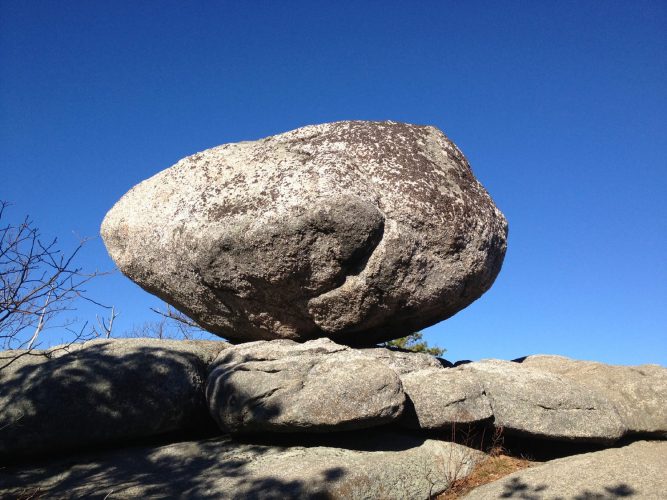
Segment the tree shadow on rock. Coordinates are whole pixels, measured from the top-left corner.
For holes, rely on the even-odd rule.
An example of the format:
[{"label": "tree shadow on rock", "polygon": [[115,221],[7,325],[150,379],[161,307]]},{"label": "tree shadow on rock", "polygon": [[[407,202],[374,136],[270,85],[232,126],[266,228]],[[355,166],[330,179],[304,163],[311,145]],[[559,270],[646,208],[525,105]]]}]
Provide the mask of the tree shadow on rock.
[{"label": "tree shadow on rock", "polygon": [[[519,477],[514,477],[503,484],[503,490],[498,497],[503,498],[513,498],[523,500],[546,500],[547,498],[557,500],[565,500],[557,494],[555,495],[549,491],[549,486],[545,484],[530,484]],[[581,493],[574,496],[572,500],[611,500],[633,496],[637,492],[628,485],[620,482],[617,486],[602,487],[602,491],[597,491],[585,490]]]},{"label": "tree shadow on rock", "polygon": [[612,487],[604,487],[602,492],[592,492],[587,490],[580,494],[574,497],[574,500],[608,500],[633,496],[635,495],[636,491],[628,485],[622,483]]},{"label": "tree shadow on rock", "polygon": [[149,497],[166,498],[260,498],[264,499],[293,498],[326,498],[326,483],[342,478],[346,472],[342,468],[321,466],[304,475],[305,479],[299,477],[301,471],[290,470],[290,463],[280,459],[283,449],[258,445],[239,444],[224,436],[201,441],[181,443],[154,448],[130,448],[97,454],[89,453],[23,470],[11,469],[0,471],[0,490],[17,494],[38,491],[54,496],[97,498]]},{"label": "tree shadow on rock", "polygon": [[[64,453],[104,444],[122,445],[137,439],[190,429],[198,431],[215,428],[205,403],[204,388],[209,361],[216,353],[210,342],[211,352],[192,343],[139,339],[135,341],[101,341],[53,358],[40,354],[24,356],[0,372],[0,461],[14,462],[24,457]],[[10,356],[10,351],[0,355]]]}]

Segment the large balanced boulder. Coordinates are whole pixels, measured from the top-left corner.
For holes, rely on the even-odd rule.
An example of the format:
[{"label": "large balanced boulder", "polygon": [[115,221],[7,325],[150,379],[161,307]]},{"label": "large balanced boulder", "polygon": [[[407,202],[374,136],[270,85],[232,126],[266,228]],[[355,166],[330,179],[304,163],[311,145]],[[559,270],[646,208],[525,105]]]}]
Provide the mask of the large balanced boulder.
[{"label": "large balanced boulder", "polygon": [[131,189],[107,214],[100,230],[108,250],[121,271],[145,289],[177,307],[208,330],[234,341],[266,340],[285,338],[302,341],[324,336],[348,344],[368,345],[404,335],[448,318],[481,296],[492,284],[501,267],[506,248],[507,222],[476,178],[461,151],[434,127],[388,122],[349,121],[310,126],[257,141],[222,145],[186,158]]},{"label": "large balanced boulder", "polygon": [[545,355],[534,355],[523,359],[521,365],[560,375],[583,386],[594,390],[603,395],[612,402],[630,433],[645,434],[653,434],[667,438],[667,368],[657,365],[624,366],[603,364],[598,362],[575,360],[561,356]]},{"label": "large balanced boulder", "polygon": [[0,461],[31,455],[47,453],[60,453],[87,446],[109,443],[117,445],[139,438],[186,429],[196,429],[212,422],[207,411],[204,389],[209,364],[227,344],[220,341],[175,341],[152,339],[109,339],[55,347],[45,351],[4,351],[0,353]]},{"label": "large balanced boulder", "polygon": [[207,382],[207,399],[211,413],[224,431],[239,433],[264,432],[319,432],[365,428],[385,424],[397,419],[402,413],[405,398],[398,375],[382,362],[358,351],[323,338],[301,344],[287,339],[246,343],[223,351],[215,361]]},{"label": "large balanced boulder", "polygon": [[0,469],[0,496],[4,498],[162,498],[259,499],[429,499],[443,490],[454,480],[467,476],[484,453],[453,443],[387,432],[370,434],[364,432],[303,446],[235,442],[227,436],[207,440],[182,442],[156,447],[145,447],[85,454],[62,460],[28,466]]}]

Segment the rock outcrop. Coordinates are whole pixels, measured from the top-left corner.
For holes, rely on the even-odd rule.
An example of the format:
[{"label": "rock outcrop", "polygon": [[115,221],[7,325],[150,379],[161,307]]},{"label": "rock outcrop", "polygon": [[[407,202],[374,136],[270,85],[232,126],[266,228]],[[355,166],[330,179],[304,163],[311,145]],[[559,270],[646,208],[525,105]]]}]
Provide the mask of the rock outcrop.
[{"label": "rock outcrop", "polygon": [[132,439],[209,425],[210,419],[206,407],[204,390],[209,364],[228,344],[220,341],[175,341],[151,339],[92,340],[82,344],[55,347],[45,351],[2,351],[0,355],[0,461],[12,460],[24,456],[48,453],[60,453],[96,444],[125,443]]},{"label": "rock outcrop", "polygon": [[[541,356],[518,362],[487,360],[451,367],[432,356],[385,349],[354,349],[323,338],[300,344],[291,340],[257,341],[231,347],[225,343],[138,339],[96,341],[43,352],[7,351],[0,359],[13,361],[0,371],[0,455],[7,466],[0,469],[0,496],[21,497],[36,495],[85,497],[113,491],[113,497],[178,496],[249,498],[310,498],[318,495],[336,498],[429,498],[468,473],[483,454],[463,446],[425,438],[440,433],[452,438],[457,424],[469,424],[485,433],[490,425],[502,430],[501,436],[516,437],[511,447],[549,441],[549,449],[580,450],[584,446],[612,444],[636,434],[619,411],[619,400],[607,397],[612,388],[583,374],[590,364]],[[559,495],[639,492],[648,495],[655,491],[664,466],[657,455],[664,454],[664,444],[644,444],[553,461],[507,478],[504,482],[475,490],[473,498],[495,498],[513,491]],[[627,377],[622,401],[627,402],[633,373],[657,392],[667,368],[614,367],[610,371]],[[633,392],[655,436],[664,436],[663,409],[650,402],[642,407],[639,392]],[[140,448],[126,446],[137,439],[150,436],[164,444]],[[33,454],[67,455],[66,459],[54,457],[37,465],[26,462]],[[102,445],[107,450],[76,456],[76,449]],[[410,436],[389,430],[391,422],[410,427]],[[203,441],[193,435],[202,426],[213,438]],[[188,429],[174,442],[168,432]],[[592,374],[602,377],[606,368],[595,365]],[[639,470],[650,479],[639,483]],[[12,465],[19,458],[25,465]]]},{"label": "rock outcrop", "polygon": [[[374,427],[398,420],[408,429],[447,430],[459,424],[491,424],[508,434],[564,441],[611,443],[631,432],[612,401],[599,391],[570,378],[523,364],[508,361],[484,360],[446,369],[434,356],[384,349],[356,349],[339,345],[328,339],[319,339],[301,344],[288,340],[260,341],[239,345],[223,351],[216,360],[208,380],[207,398],[211,413],[224,431],[238,433],[277,432],[319,432]],[[662,414],[656,407],[644,419],[660,419]]]},{"label": "rock outcrop", "polygon": [[383,363],[354,349],[336,344],[328,339],[318,339],[301,344],[288,340],[260,341],[243,344],[223,351],[215,361],[207,385],[207,398],[211,413],[224,431],[238,433],[263,432],[320,432],[374,427],[396,420],[402,413],[405,398],[400,380],[394,371]]},{"label": "rock outcrop", "polygon": [[208,330],[236,342],[285,338],[303,341],[323,336],[350,345],[368,345],[402,336],[450,317],[481,296],[492,284],[501,267],[506,248],[507,222],[473,174],[462,152],[436,128],[391,122],[348,121],[306,127],[257,141],[223,145],[188,157],[131,189],[108,213],[100,230],[107,248],[121,271],[145,289],[177,307]]},{"label": "rock outcrop", "polygon": [[400,376],[410,403],[403,422],[406,427],[428,429],[445,429],[454,425],[490,421],[497,427],[508,433],[529,435],[542,438],[588,442],[612,442],[620,438],[627,430],[613,404],[602,395],[570,379],[508,361],[486,360],[478,362],[468,363],[454,368],[420,370]]},{"label": "rock outcrop", "polygon": [[560,356],[535,355],[522,359],[522,365],[561,376],[574,381],[580,385],[595,391],[602,395],[613,404],[630,433],[641,434],[653,434],[667,438],[667,369],[658,365],[620,366],[596,362],[575,360]]},{"label": "rock outcrop", "polygon": [[[634,415],[625,389],[625,407],[591,376],[574,378],[575,368],[589,365],[568,360],[561,366],[556,358],[532,357],[522,363],[494,360],[466,363],[455,367],[428,354],[407,352],[384,348],[356,349],[339,345],[328,339],[320,339],[302,344],[287,340],[261,341],[243,344],[223,351],[216,360],[208,382],[208,401],[211,412],[223,431],[242,433],[265,432],[317,432],[379,426],[396,420],[407,429],[447,430],[460,424],[492,425],[509,435],[585,443],[612,443],[629,434],[645,433],[649,424],[653,434],[667,433],[667,425],[661,424],[665,414],[657,402],[667,370],[659,367],[608,367],[618,375],[635,374],[646,387],[643,391],[652,397],[637,398],[636,411],[645,410],[641,417]],[[626,376],[625,388],[637,386],[639,381]],[[601,379],[606,364],[595,367]],[[547,365],[548,369],[537,367],[537,360]],[[570,376],[558,373],[558,366]]]},{"label": "rock outcrop", "polygon": [[165,498],[286,499],[330,498],[335,499],[428,499],[444,490],[452,480],[465,477],[484,454],[464,446],[432,439],[422,439],[395,433],[365,434],[361,435],[337,436],[335,443],[288,446],[236,442],[228,437],[119,451],[89,454],[32,467],[0,469],[0,491],[6,496],[16,498],[33,498],[36,492],[43,494],[48,491],[48,498]]},{"label": "rock outcrop", "polygon": [[[617,367],[550,356],[533,356],[512,362],[495,360],[449,362],[433,356],[376,346],[381,341],[402,337],[451,316],[481,296],[491,286],[501,267],[506,248],[507,224],[455,145],[435,128],[390,122],[342,122],[306,127],[258,141],[224,145],[196,154],[134,187],[108,213],[101,227],[106,246],[123,274],[196,320],[201,326],[236,343],[150,340],[103,340],[40,351],[0,352],[0,462],[0,497],[199,498],[431,498],[470,473],[485,454],[437,436],[496,451],[504,438],[511,453],[549,452],[549,458],[625,444],[636,439],[667,437],[667,369],[657,366]],[[639,442],[625,447],[555,460],[475,490],[469,498],[601,498],[637,495],[648,498],[665,496],[666,442]],[[502,463],[492,456],[475,471]]]},{"label": "rock outcrop", "polygon": [[577,455],[550,461],[538,466],[519,471],[489,484],[479,487],[463,498],[471,500],[494,500],[502,498],[516,498],[536,500],[560,499],[613,499],[618,498],[663,499],[667,490],[667,481],[664,474],[667,469],[667,441],[639,441],[628,446]]}]

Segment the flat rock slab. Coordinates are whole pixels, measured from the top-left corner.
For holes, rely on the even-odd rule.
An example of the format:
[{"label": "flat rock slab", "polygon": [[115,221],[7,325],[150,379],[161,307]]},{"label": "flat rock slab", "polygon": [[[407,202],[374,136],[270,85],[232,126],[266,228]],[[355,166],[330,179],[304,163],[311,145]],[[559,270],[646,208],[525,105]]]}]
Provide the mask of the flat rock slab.
[{"label": "flat rock slab", "polygon": [[523,359],[521,365],[560,375],[572,380],[603,395],[615,406],[629,432],[641,434],[653,434],[667,438],[667,368],[657,365],[623,366],[605,364],[597,362],[575,360],[561,356],[543,355],[534,355]]},{"label": "flat rock slab", "polygon": [[301,344],[290,340],[259,341],[239,345],[223,351],[214,363],[207,384],[207,400],[211,413],[224,431],[236,433],[263,432],[321,432],[372,427],[388,423],[397,419],[402,413],[405,398],[400,380],[395,371],[381,361],[360,351],[337,344],[328,339],[318,339]]},{"label": "flat rock slab", "polygon": [[613,442],[625,434],[627,430],[614,405],[601,394],[568,378],[535,368],[508,361],[494,360],[484,360],[451,368],[435,369],[431,368],[400,375],[409,401],[402,423],[407,427],[431,429],[446,428],[459,423],[473,423],[491,419],[496,427],[502,427],[505,432],[550,439],[590,442]]},{"label": "flat rock slab", "polygon": [[512,362],[496,360],[485,360],[464,365],[457,369],[474,373],[481,381],[492,407],[495,425],[506,430],[533,436],[567,440],[612,442],[622,437],[627,430],[613,405],[602,395],[563,377]]},{"label": "flat rock slab", "polygon": [[107,214],[100,229],[106,247],[120,270],[143,288],[175,306],[210,331],[237,342],[286,338],[303,341],[324,336],[349,345],[370,345],[404,335],[446,319],[476,300],[491,286],[501,268],[506,248],[507,222],[476,178],[462,152],[435,127],[389,122],[346,121],[305,127],[256,141],[224,145],[190,156],[131,189]]},{"label": "flat rock slab", "polygon": [[624,447],[583,454],[550,461],[540,465],[514,473],[494,482],[475,489],[464,498],[474,500],[509,498],[533,500],[571,499],[582,500],[629,498],[658,500],[666,498],[667,487],[667,441],[640,441]]},{"label": "flat rock slab", "polygon": [[45,351],[2,351],[0,357],[0,460],[51,452],[62,452],[99,443],[117,442],[200,426],[210,421],[205,401],[204,389],[209,365],[221,350],[230,345],[220,341],[177,341],[150,339],[109,339],[55,347]]},{"label": "flat rock slab", "polygon": [[365,434],[338,438],[336,445],[283,446],[237,443],[227,437],[191,442],[184,442],[160,447],[130,448],[118,451],[73,457],[62,461],[21,468],[0,469],[0,497],[29,497],[38,493],[47,498],[60,497],[77,498],[213,498],[248,499],[300,499],[325,498],[348,499],[426,499],[444,490],[452,479],[465,477],[483,454],[469,448],[447,442],[420,439],[396,433]]}]

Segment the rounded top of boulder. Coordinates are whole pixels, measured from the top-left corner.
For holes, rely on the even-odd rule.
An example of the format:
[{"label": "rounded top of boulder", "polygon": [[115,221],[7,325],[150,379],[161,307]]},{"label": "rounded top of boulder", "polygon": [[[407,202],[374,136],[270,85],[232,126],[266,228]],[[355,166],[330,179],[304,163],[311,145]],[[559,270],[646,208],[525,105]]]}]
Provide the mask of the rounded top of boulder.
[{"label": "rounded top of boulder", "polygon": [[461,151],[436,128],[392,122],[345,121],[305,127],[256,141],[227,144],[192,155],[134,187],[110,210],[102,225],[102,238],[120,270],[144,288],[177,307],[208,330],[234,341],[286,338],[302,341],[325,336],[344,343],[362,345],[402,336],[451,316],[478,298],[491,286],[502,264],[506,246],[507,222],[475,177]]}]

